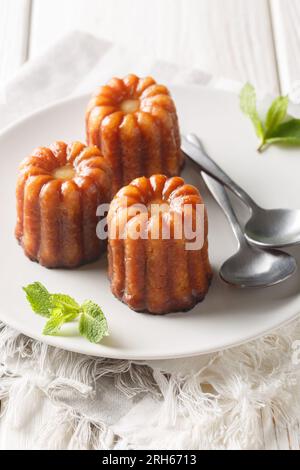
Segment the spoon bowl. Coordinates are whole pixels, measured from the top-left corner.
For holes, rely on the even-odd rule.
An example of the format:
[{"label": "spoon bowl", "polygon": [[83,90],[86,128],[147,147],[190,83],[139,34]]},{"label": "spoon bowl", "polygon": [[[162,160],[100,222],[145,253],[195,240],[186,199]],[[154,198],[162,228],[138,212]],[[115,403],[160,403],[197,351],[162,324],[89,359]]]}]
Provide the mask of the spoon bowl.
[{"label": "spoon bowl", "polygon": [[251,288],[268,287],[284,281],[290,277],[297,269],[296,261],[293,257],[286,253],[275,250],[264,251],[258,248],[248,245],[246,241],[245,243],[241,244],[238,252],[226,261],[220,269],[220,277],[227,283],[233,286],[244,288]]},{"label": "spoon bowl", "polygon": [[300,210],[277,209],[271,210],[266,210],[255,206],[252,211],[252,215],[245,227],[245,235],[248,241],[262,247],[268,248],[275,247],[279,248],[289,246],[300,244]]},{"label": "spoon bowl", "polygon": [[296,209],[292,210],[286,209],[282,209],[268,210],[260,208],[253,199],[220,168],[207,154],[201,142],[197,137],[191,134],[187,136],[182,136],[182,151],[206,173],[218,181],[230,190],[246,204],[251,212],[251,216],[245,228],[245,234],[249,242],[264,248],[280,248],[300,244],[300,210]]}]

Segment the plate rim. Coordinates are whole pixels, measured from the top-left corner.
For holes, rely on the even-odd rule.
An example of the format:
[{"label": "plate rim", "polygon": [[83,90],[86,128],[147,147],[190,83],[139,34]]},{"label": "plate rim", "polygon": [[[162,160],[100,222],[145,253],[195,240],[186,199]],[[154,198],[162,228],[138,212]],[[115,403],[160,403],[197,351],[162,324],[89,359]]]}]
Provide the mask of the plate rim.
[{"label": "plate rim", "polygon": [[137,359],[136,355],[132,354],[127,354],[121,355],[117,353],[115,354],[111,352],[106,354],[106,351],[101,351],[101,355],[85,352],[75,346],[69,347],[66,345],[59,344],[69,338],[62,336],[44,336],[41,334],[34,334],[20,331],[18,327],[14,325],[14,320],[9,325],[2,317],[2,311],[0,311],[0,320],[7,326],[17,331],[18,333],[45,344],[49,346],[58,348],[67,351],[91,357],[99,357],[123,360],[128,360],[137,362],[144,361],[155,361],[175,359],[194,358],[194,357],[203,356],[210,354],[219,353],[224,351],[242,346],[248,343],[256,341],[265,336],[273,333],[280,329],[293,323],[299,316],[300,319],[300,312],[279,323],[274,329],[267,328],[256,335],[251,335],[243,340],[232,343],[216,348],[217,347],[208,348],[200,352],[198,351],[183,353],[173,353],[161,355],[145,356],[141,356]]}]

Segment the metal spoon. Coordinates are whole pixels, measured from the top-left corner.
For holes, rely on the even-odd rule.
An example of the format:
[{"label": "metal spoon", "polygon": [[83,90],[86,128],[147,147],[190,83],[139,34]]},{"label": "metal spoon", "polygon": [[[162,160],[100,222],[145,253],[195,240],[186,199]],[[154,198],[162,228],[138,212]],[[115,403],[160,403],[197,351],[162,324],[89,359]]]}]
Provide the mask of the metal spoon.
[{"label": "metal spoon", "polygon": [[[295,259],[291,256],[278,250],[263,250],[248,243],[245,237],[227,194],[223,185],[203,172],[201,172],[203,178],[210,191],[226,215],[238,241],[238,249],[237,253],[227,260],[220,269],[220,277],[227,283],[234,286],[243,288],[250,287],[265,287],[277,284],[287,279],[296,271],[297,267]],[[193,143],[199,145],[200,141],[194,136],[187,136]]]},{"label": "metal spoon", "polygon": [[251,215],[245,227],[245,236],[251,242],[262,247],[270,248],[275,247],[282,247],[300,244],[300,210],[279,209],[271,210],[264,209],[258,206],[250,196],[227,175],[206,153],[201,144],[198,146],[182,135],[182,149],[185,154],[199,165],[208,174],[212,176],[228,188],[234,193],[247,205],[251,212]]}]

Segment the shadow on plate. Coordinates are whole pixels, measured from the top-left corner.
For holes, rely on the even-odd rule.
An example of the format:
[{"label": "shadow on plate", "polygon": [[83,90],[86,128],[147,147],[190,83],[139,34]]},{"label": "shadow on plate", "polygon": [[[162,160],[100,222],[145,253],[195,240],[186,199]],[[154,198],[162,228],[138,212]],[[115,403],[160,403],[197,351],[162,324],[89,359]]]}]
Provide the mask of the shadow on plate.
[{"label": "shadow on plate", "polygon": [[[78,323],[74,322],[66,324],[65,324],[62,329],[57,335],[58,337],[73,338],[77,338],[81,337],[78,330]],[[99,344],[99,345],[104,346],[110,348],[124,348],[124,345],[117,336],[110,332],[109,336],[104,337]],[[84,340],[87,341],[89,340]]]},{"label": "shadow on plate", "polygon": [[103,253],[100,259],[93,263],[86,264],[78,268],[79,271],[82,272],[96,272],[103,271],[103,270],[107,271],[107,267],[108,265],[107,260],[107,256],[106,252],[104,253]]}]

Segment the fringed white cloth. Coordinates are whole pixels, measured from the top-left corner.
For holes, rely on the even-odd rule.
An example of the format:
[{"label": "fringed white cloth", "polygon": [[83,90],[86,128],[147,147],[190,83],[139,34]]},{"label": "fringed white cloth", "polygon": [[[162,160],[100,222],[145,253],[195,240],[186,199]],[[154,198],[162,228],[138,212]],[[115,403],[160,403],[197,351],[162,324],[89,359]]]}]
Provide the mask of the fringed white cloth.
[{"label": "fringed white cloth", "polygon": [[293,346],[300,337],[300,319],[274,333],[239,347],[202,358],[179,361],[160,361],[147,364],[127,361],[93,358],[57,349],[28,338],[4,325],[0,325],[0,377],[1,421],[7,432],[1,436],[1,448],[10,448],[10,433],[25,433],[27,446],[35,449],[264,449],[266,436],[262,433],[262,413],[274,419],[278,430],[287,428],[299,438],[298,420],[300,416],[300,370]]},{"label": "fringed white cloth", "polygon": [[[1,406],[0,429],[0,448],[57,449],[239,449],[271,447],[275,439],[280,440],[280,430],[288,429],[289,443],[285,437],[279,443],[281,447],[299,446],[299,429],[297,420],[300,416],[299,403],[300,370],[295,361],[294,342],[300,340],[300,320],[275,333],[240,347],[213,355],[191,359],[153,362],[146,364],[89,357],[56,349],[26,337],[0,323],[0,394]],[[90,90],[109,79],[111,75],[124,75],[133,70],[139,75],[152,74],[162,81],[185,82],[235,90],[241,85],[224,80],[215,80],[208,74],[195,70],[190,71],[172,64],[158,63],[138,51],[131,52],[81,32],[74,32],[61,41],[41,57],[23,67],[20,72],[0,93],[0,127],[6,126],[15,119],[53,101]],[[267,425],[275,420],[278,436],[268,436],[275,427]],[[40,76],[46,76],[48,80],[40,80]]]}]

